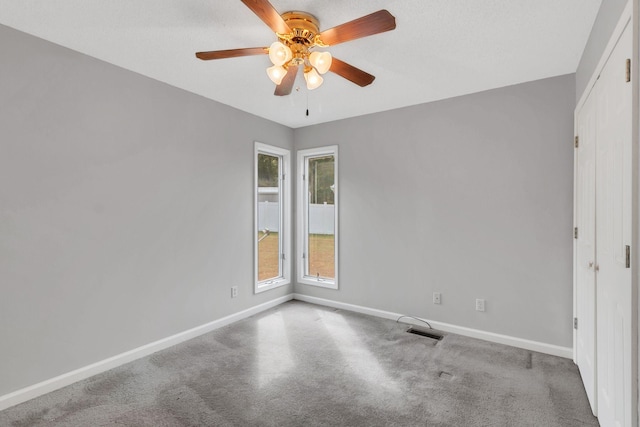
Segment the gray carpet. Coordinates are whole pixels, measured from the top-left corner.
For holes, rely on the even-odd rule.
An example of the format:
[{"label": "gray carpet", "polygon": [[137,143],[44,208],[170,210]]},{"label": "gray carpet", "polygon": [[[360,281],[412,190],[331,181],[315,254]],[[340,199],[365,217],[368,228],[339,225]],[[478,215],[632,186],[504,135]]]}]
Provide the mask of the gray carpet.
[{"label": "gray carpet", "polygon": [[406,333],[406,326],[393,321],[292,301],[250,318],[1,412],[0,426],[370,426],[570,426],[599,425],[591,413],[575,364],[569,360],[450,334],[441,341]]}]

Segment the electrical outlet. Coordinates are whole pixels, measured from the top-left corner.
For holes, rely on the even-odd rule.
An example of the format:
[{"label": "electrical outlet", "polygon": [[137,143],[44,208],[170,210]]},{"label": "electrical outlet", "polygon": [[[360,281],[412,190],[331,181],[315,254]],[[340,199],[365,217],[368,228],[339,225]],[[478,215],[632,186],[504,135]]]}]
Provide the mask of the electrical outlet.
[{"label": "electrical outlet", "polygon": [[232,288],[231,286],[231,297],[234,298],[238,296],[238,288],[237,286],[233,286]]},{"label": "electrical outlet", "polygon": [[434,292],[433,295],[433,304],[441,304],[441,293],[437,292]]},{"label": "electrical outlet", "polygon": [[484,312],[485,310],[485,300],[483,299],[476,299],[476,311]]}]

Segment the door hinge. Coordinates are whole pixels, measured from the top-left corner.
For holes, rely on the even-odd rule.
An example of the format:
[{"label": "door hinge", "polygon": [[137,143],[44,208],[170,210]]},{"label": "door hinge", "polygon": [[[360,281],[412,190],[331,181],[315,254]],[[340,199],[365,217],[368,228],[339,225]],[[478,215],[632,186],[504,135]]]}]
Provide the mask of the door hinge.
[{"label": "door hinge", "polygon": [[284,181],[286,176],[284,173],[282,176],[282,180]]},{"label": "door hinge", "polygon": [[577,239],[578,237],[578,227],[574,227],[574,239]]},{"label": "door hinge", "polygon": [[577,317],[574,317],[573,322],[573,328],[577,330],[578,328],[578,321]]},{"label": "door hinge", "polygon": [[305,259],[306,258],[306,254],[304,253],[302,253],[302,258]]},{"label": "door hinge", "polygon": [[283,260],[287,259],[285,258],[285,254],[283,252],[281,255],[282,260]]},{"label": "door hinge", "polygon": [[574,143],[574,147],[577,148],[579,147],[579,137],[577,136],[575,136]]},{"label": "door hinge", "polygon": [[626,268],[630,268],[630,247],[631,246],[627,245],[625,247],[625,260]]},{"label": "door hinge", "polygon": [[626,59],[626,80],[624,81],[629,82],[631,81],[631,59]]}]

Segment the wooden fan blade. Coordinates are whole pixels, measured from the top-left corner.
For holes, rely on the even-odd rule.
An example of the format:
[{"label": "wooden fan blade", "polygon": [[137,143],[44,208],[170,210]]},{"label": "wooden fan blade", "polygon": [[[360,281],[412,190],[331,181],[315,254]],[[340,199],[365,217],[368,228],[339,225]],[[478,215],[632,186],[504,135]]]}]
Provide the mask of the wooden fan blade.
[{"label": "wooden fan blade", "polygon": [[287,73],[283,79],[280,85],[277,86],[274,95],[279,96],[285,96],[290,94],[294,85],[298,70],[298,66],[289,66]]},{"label": "wooden fan blade", "polygon": [[234,49],[213,51],[203,52],[197,52],[196,57],[202,60],[210,60],[230,58],[236,57],[256,55],[264,54],[268,54],[268,48],[264,47],[258,47],[254,48],[248,48]]},{"label": "wooden fan blade", "polygon": [[287,34],[292,31],[274,7],[270,3],[268,0],[240,0],[250,9],[268,26],[276,33]]},{"label": "wooden fan blade", "polygon": [[321,32],[319,36],[322,42],[327,45],[333,45],[368,36],[392,30],[396,28],[395,17],[386,10],[381,10],[371,14]]},{"label": "wooden fan blade", "polygon": [[333,56],[331,66],[329,71],[333,72],[350,81],[362,87],[366,86],[370,84],[375,80],[375,76],[367,73],[357,68],[334,57]]}]

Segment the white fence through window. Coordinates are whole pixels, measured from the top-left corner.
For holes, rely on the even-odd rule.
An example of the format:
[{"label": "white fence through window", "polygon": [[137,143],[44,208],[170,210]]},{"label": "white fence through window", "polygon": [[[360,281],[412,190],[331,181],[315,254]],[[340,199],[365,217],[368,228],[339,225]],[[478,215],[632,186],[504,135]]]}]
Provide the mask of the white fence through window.
[{"label": "white fence through window", "polygon": [[[335,212],[334,205],[330,204],[309,204],[309,234],[323,234],[330,235],[334,234],[335,216]],[[268,229],[273,232],[279,232],[278,217],[279,219],[278,211],[279,207],[278,203],[274,202],[263,201],[258,203],[258,226],[259,230]]]}]

